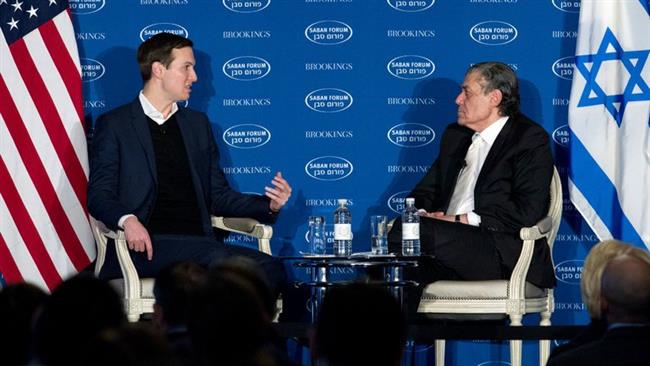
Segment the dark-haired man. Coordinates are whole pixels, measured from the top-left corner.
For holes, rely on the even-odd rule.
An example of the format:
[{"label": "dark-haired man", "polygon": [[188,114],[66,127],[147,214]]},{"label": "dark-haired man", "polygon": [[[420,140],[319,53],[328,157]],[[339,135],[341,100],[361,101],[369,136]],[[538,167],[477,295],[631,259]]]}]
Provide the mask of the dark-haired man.
[{"label": "dark-haired man", "polygon": [[[434,255],[436,260],[421,264],[416,278],[424,283],[442,279],[485,280],[508,278],[520,254],[522,243],[517,234],[522,227],[532,226],[547,214],[550,194],[549,188],[553,170],[553,164],[548,135],[544,129],[520,113],[518,80],[512,69],[503,63],[485,62],[471,66],[466,73],[461,92],[455,100],[458,107],[458,122],[448,126],[442,137],[439,155],[426,175],[409,195],[421,211],[420,237],[423,254]],[[540,240],[536,245],[527,281],[544,288],[554,287],[555,281],[548,246]],[[401,224],[398,219],[389,235],[390,251],[400,251]],[[411,310],[418,305],[411,302],[419,300],[419,296],[410,301]]]},{"label": "dark-haired man", "polygon": [[[174,261],[192,261],[207,265],[220,258],[236,254],[254,258],[263,268],[275,290],[284,282],[285,276],[282,265],[270,257],[246,248],[228,247],[214,239],[210,215],[249,217],[268,223],[274,222],[277,214],[290,197],[291,187],[278,171],[272,182],[273,187],[265,187],[265,196],[241,194],[230,187],[219,165],[219,156],[210,123],[204,114],[188,109],[180,109],[175,102],[189,99],[192,84],[197,81],[192,43],[189,39],[167,33],[159,33],[140,45],[137,55],[144,86],[139,96],[133,102],[115,109],[100,117],[96,123],[90,161],[90,174],[88,194],[88,207],[91,214],[112,229],[123,229],[136,267],[141,276],[152,277],[162,268]],[[106,261],[100,275],[105,278],[120,277],[113,246],[109,246]]]}]

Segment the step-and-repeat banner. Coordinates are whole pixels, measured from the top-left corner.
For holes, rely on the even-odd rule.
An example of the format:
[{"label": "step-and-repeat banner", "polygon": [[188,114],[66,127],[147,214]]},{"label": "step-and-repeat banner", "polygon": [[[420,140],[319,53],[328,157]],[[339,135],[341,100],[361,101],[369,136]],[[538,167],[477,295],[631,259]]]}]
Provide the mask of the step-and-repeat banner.
[{"label": "step-and-repeat banner", "polygon": [[[520,76],[523,112],[545,127],[552,139],[552,146],[565,191],[563,221],[552,252],[558,284],[554,324],[586,324],[588,317],[580,298],[579,283],[585,253],[598,241],[569,202],[566,186],[567,145],[570,138],[567,119],[580,2],[567,0],[70,0],[82,64],[86,118],[93,122],[100,114],[134,99],[142,86],[135,57],[138,44],[162,30],[193,39],[199,79],[188,102],[180,105],[206,112],[211,119],[224,170],[232,185],[242,192],[263,193],[276,171],[281,171],[293,186],[293,195],[274,228],[272,248],[275,255],[292,255],[307,250],[307,219],[312,214],[326,217],[327,238],[332,242],[332,217],[337,198],[348,198],[353,217],[354,251],[369,250],[369,215],[384,214],[394,217],[402,211],[405,196],[427,171],[438,151],[440,133],[456,116],[455,100],[468,65],[493,59],[509,64]],[[448,354],[455,364],[498,365],[509,361],[507,343],[479,341],[448,343]],[[432,361],[429,346],[416,346],[407,356],[422,364]],[[525,342],[526,364],[533,364],[537,356],[536,342]],[[228,240],[252,244],[239,236]],[[530,315],[531,324],[539,319]]]}]

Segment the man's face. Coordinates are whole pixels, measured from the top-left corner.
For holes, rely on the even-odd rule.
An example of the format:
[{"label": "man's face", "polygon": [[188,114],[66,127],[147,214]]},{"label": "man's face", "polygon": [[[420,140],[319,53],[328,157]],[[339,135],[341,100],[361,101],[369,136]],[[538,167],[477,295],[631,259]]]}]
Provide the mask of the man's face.
[{"label": "man's face", "polygon": [[197,74],[194,69],[195,60],[191,46],[178,49],[173,49],[171,54],[173,60],[168,67],[164,69],[161,77],[163,90],[169,99],[175,101],[185,100],[189,99],[192,84],[198,80]]},{"label": "man's face", "polygon": [[499,115],[497,106],[501,99],[495,94],[500,93],[496,90],[485,94],[481,84],[482,78],[478,72],[472,72],[465,77],[460,94],[456,97],[456,103],[458,106],[458,124],[465,126],[475,131],[480,132],[497,119]]}]

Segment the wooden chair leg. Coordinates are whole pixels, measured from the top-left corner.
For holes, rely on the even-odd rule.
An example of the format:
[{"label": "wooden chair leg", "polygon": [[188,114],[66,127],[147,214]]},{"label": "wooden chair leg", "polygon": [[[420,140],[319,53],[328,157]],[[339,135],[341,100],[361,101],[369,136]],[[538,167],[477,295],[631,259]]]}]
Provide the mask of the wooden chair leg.
[{"label": "wooden chair leg", "polygon": [[[510,340],[510,350],[511,366],[521,366],[522,362],[522,340]],[[510,320],[510,326],[521,326],[522,322],[523,314],[509,314]]]},{"label": "wooden chair leg", "polygon": [[445,341],[443,338],[442,340],[436,339],[435,342],[435,365],[438,366],[444,366],[445,362]]},{"label": "wooden chair leg", "polygon": [[[550,355],[550,340],[540,340],[539,345],[539,362],[540,366],[546,366],[547,362]],[[540,326],[550,326],[551,324],[550,319],[552,315],[550,311],[545,311],[540,314],[541,318],[540,322]]]},{"label": "wooden chair leg", "polygon": [[511,366],[521,366],[522,362],[522,341],[520,340],[511,340],[510,343],[510,348]]}]

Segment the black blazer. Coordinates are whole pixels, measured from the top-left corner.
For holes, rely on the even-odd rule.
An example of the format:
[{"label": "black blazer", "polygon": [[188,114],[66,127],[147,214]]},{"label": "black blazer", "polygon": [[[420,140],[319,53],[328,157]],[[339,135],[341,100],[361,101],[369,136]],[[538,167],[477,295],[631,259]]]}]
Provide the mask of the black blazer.
[{"label": "black blazer", "polygon": [[[157,194],[157,181],[154,149],[146,116],[137,97],[133,102],[108,112],[97,120],[92,141],[90,163],[90,175],[88,189],[88,207],[89,213],[112,229],[116,229],[119,218],[126,214],[134,214],[145,226],[151,214]],[[179,108],[176,117],[187,152],[190,169],[199,207],[203,229],[206,236],[213,236],[210,219],[210,214],[239,217],[251,217],[263,222],[273,222],[275,218],[269,211],[269,201],[268,197],[238,193],[230,187],[219,165],[219,155],[210,124],[205,114],[188,109]]]},{"label": "black blazer", "polygon": [[[533,226],[548,213],[550,194],[550,184],[553,172],[553,164],[548,135],[545,130],[522,114],[518,114],[509,118],[493,144],[478,177],[474,193],[475,207],[474,212],[481,217],[480,228],[487,234],[492,236],[506,271],[512,271],[521,251],[521,242],[518,231],[523,227]],[[416,206],[429,212],[446,211],[459,173],[461,169],[474,132],[469,128],[453,123],[447,127],[442,137],[439,156],[434,162],[426,176],[420,181],[411,194],[415,198]],[[544,240],[537,241],[527,280],[535,285],[547,288],[555,287],[555,281],[549,249]]]},{"label": "black blazer", "polygon": [[596,366],[600,365],[633,366],[647,366],[650,362],[650,326],[633,327],[626,326],[611,329],[607,331],[602,339],[584,345],[561,354],[556,357],[549,359],[548,366],[579,366],[583,365]]}]

